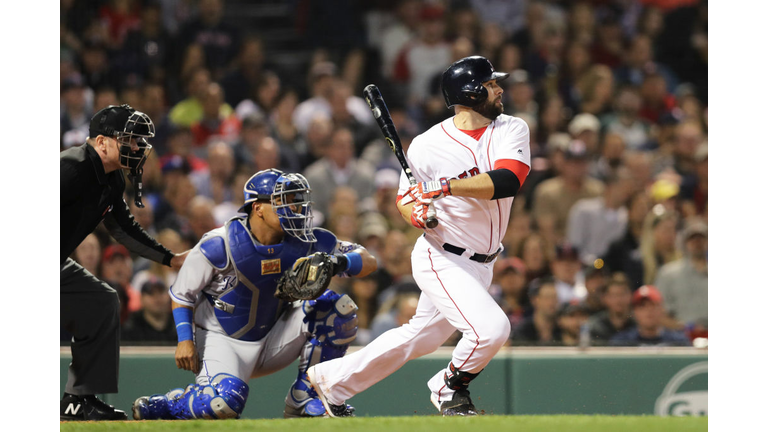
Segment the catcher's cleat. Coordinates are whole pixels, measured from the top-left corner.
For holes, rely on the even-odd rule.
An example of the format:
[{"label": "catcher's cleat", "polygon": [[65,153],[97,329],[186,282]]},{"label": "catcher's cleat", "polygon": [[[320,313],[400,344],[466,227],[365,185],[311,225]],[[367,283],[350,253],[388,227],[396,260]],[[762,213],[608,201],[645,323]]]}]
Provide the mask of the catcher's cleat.
[{"label": "catcher's cleat", "polygon": [[60,421],[82,421],[105,420],[127,420],[127,416],[125,412],[121,410],[117,410],[112,406],[100,400],[94,395],[76,396],[78,395],[65,394],[61,401],[60,406],[61,410],[60,417]]},{"label": "catcher's cleat", "polygon": [[321,400],[317,398],[313,398],[303,406],[299,408],[292,407],[286,404],[284,412],[284,418],[318,417],[329,417]]},{"label": "catcher's cleat", "polygon": [[469,391],[463,389],[455,391],[453,398],[449,401],[438,402],[437,397],[433,392],[431,396],[431,400],[434,406],[440,411],[443,416],[471,416],[478,415],[476,409],[471,400],[469,395]]},{"label": "catcher's cleat", "polygon": [[307,371],[307,378],[324,406],[329,417],[354,417],[355,408],[347,404],[341,405],[335,405],[330,403],[315,380],[314,367],[310,367]]}]

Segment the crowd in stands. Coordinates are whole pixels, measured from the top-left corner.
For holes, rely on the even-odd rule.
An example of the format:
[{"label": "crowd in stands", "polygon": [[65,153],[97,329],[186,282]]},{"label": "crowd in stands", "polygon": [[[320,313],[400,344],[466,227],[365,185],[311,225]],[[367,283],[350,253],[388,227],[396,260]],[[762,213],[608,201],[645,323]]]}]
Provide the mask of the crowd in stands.
[{"label": "crowd in stands", "polygon": [[[406,323],[415,310],[420,291],[411,278],[410,250],[421,232],[401,218],[395,206],[400,170],[361,96],[364,85],[374,82],[381,88],[404,146],[432,125],[450,116],[439,87],[439,77],[449,64],[468,55],[483,55],[510,77],[502,82],[504,113],[522,118],[530,127],[532,170],[515,200],[491,289],[512,322],[511,345],[686,345],[707,334],[707,213],[708,209],[707,4],[706,0],[506,0],[292,1],[296,14],[294,30],[311,53],[300,74],[271,57],[280,49],[269,46],[259,28],[229,24],[227,8],[249,4],[232,0],[61,0],[61,103],[60,150],[85,143],[92,114],[106,105],[125,103],[150,115],[156,126],[155,146],[144,168],[144,208],[130,207],[138,223],[176,254],[192,247],[207,232],[234,216],[243,199],[242,186],[253,173],[270,167],[305,174],[313,189],[315,224],[332,230],[341,239],[363,244],[379,261],[379,271],[363,279],[336,279],[331,288],[348,294],[357,302],[360,330],[355,344],[363,345],[385,331]],[[121,293],[124,343],[176,343],[168,290],[176,275],[171,269],[132,255],[99,229],[79,246],[72,257]]]}]

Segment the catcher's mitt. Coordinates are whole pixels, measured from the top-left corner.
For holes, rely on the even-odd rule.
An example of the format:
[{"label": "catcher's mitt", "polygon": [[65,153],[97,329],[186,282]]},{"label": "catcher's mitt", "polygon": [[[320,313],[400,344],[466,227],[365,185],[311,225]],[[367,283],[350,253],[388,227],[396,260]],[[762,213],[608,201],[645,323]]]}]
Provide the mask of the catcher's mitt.
[{"label": "catcher's mitt", "polygon": [[290,270],[283,273],[277,284],[277,288],[275,292],[275,297],[284,301],[307,300],[311,300],[315,299],[325,292],[329,285],[331,280],[335,273],[337,265],[337,260],[334,256],[321,252],[317,252],[309,256],[299,258]]}]

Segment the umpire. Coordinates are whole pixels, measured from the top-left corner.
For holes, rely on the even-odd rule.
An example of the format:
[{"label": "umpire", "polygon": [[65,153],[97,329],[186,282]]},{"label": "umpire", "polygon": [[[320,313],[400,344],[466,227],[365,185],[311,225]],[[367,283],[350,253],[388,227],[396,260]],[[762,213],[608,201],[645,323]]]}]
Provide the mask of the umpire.
[{"label": "umpire", "polygon": [[179,269],[184,261],[188,252],[175,255],[148,235],[134,219],[123,197],[126,181],[122,170],[127,169],[134,187],[136,204],[141,208],[141,181],[142,167],[152,147],[146,140],[154,136],[154,125],[148,116],[125,105],[109,106],[96,113],[91,120],[88,139],[84,145],[70,148],[60,153],[61,241],[60,307],[61,326],[73,335],[71,348],[72,356],[65,392],[61,402],[61,420],[127,420],[126,413],[107,404],[97,398],[95,394],[116,393],[118,388],[119,342],[120,337],[119,302],[117,292],[74,261],[69,256],[88,234],[93,231],[102,220],[112,236],[130,250],[148,259]]}]

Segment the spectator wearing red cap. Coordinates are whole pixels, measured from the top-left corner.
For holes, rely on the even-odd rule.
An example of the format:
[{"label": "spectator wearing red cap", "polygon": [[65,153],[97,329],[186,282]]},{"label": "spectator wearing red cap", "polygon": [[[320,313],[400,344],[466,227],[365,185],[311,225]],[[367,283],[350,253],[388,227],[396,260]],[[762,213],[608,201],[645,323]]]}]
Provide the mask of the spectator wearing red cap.
[{"label": "spectator wearing red cap", "polygon": [[691,346],[690,340],[683,332],[669,329],[663,326],[664,314],[663,300],[662,296],[656,287],[651,285],[643,285],[632,296],[632,313],[637,325],[633,328],[620,332],[610,339],[610,345],[637,346]]},{"label": "spectator wearing red cap", "polygon": [[[106,281],[114,285],[117,285],[125,291],[129,300],[127,305],[120,305],[129,313],[135,312],[141,308],[140,294],[135,290],[131,284],[131,279],[133,275],[133,260],[127,248],[120,244],[111,244],[104,249],[102,260],[102,264],[101,277]],[[122,316],[123,320],[128,316]]]}]

